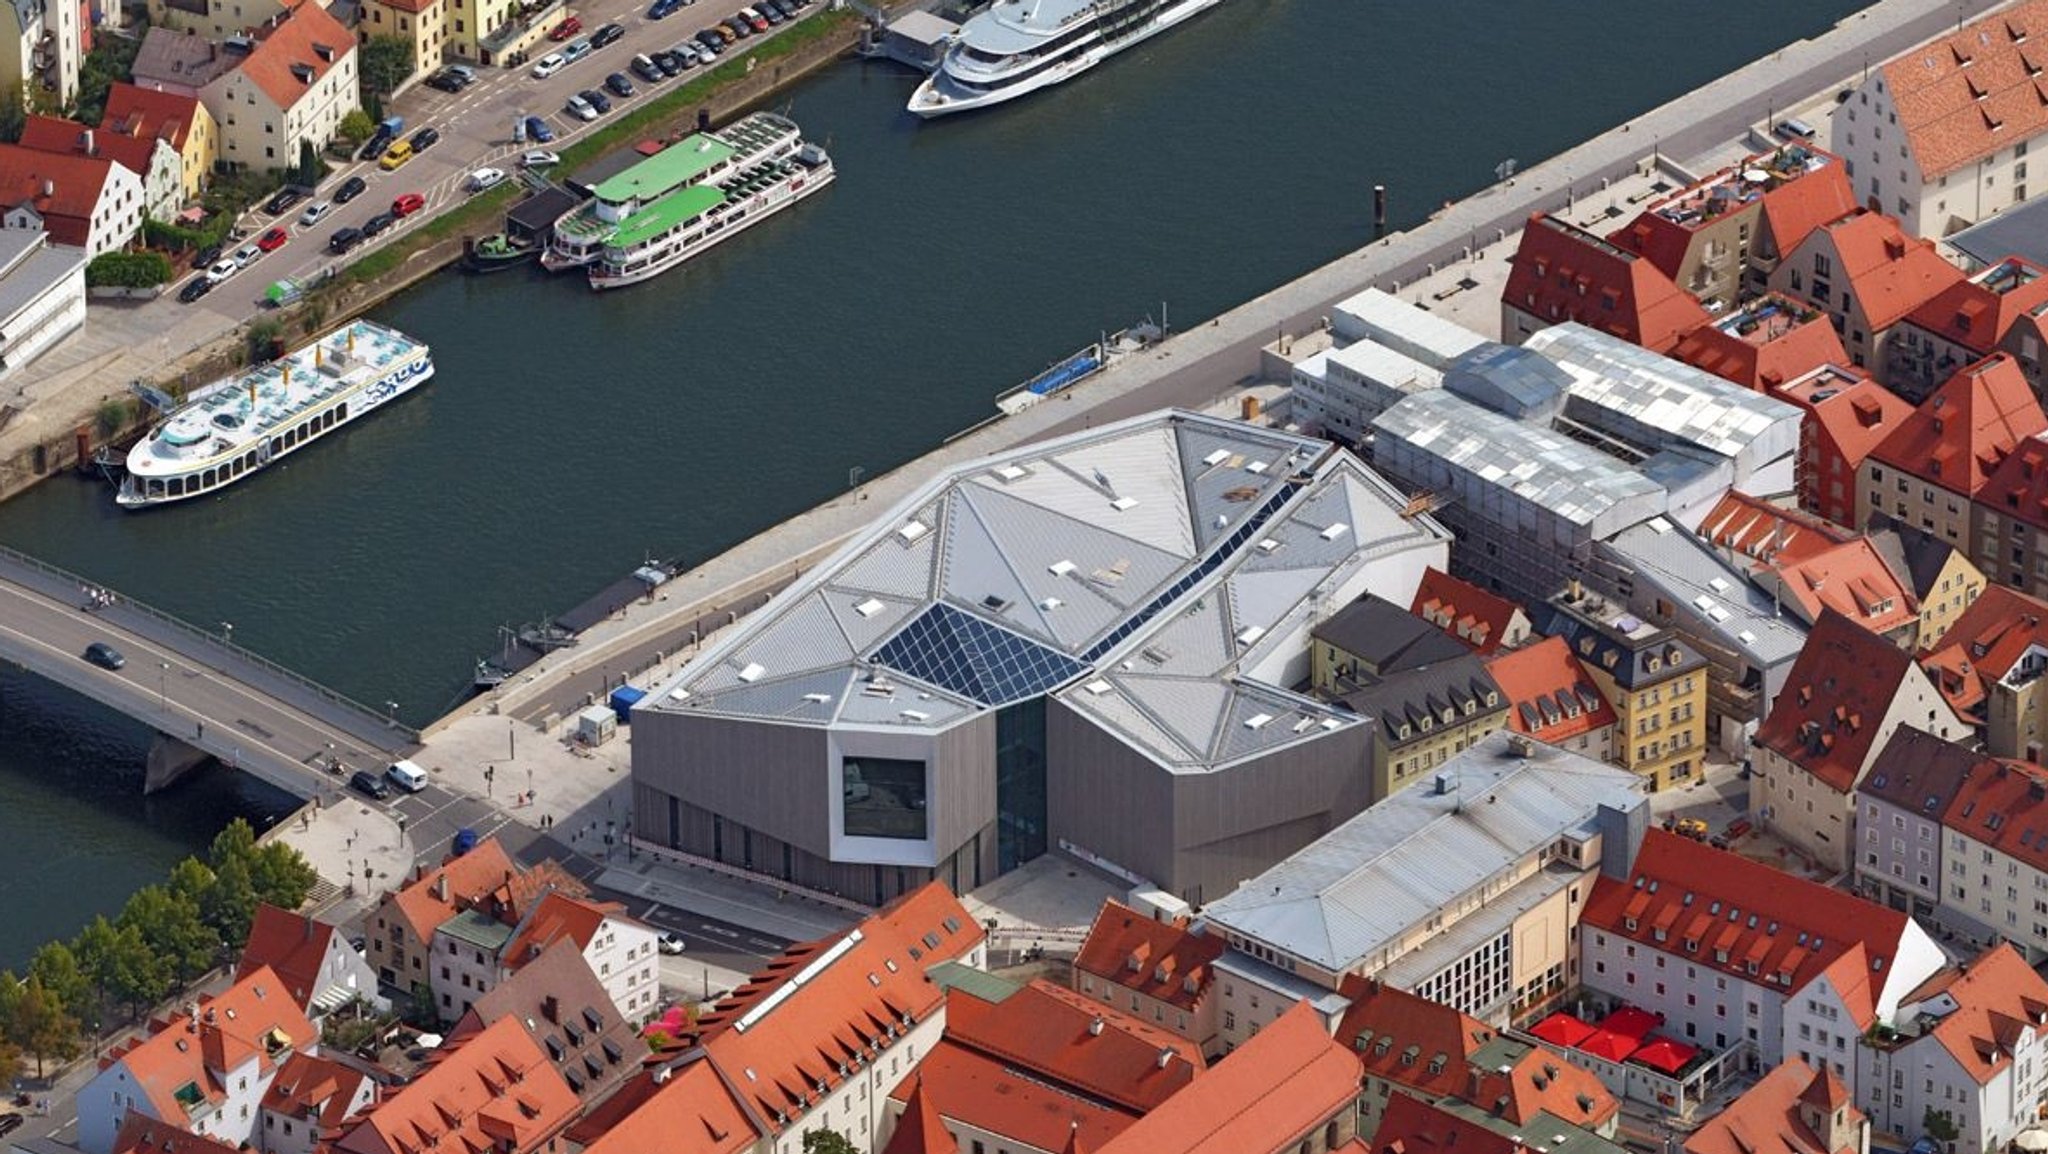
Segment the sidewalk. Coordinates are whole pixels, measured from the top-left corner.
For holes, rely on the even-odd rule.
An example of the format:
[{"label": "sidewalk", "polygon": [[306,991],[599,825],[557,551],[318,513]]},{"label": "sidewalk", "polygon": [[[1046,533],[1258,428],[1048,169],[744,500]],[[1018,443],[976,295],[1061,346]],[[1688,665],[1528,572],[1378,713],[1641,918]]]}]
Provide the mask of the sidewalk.
[{"label": "sidewalk", "polygon": [[339,790],[322,794],[265,834],[299,850],[316,867],[322,882],[312,897],[317,915],[330,923],[343,924],[369,910],[383,893],[396,888],[408,878],[414,858],[414,847],[391,814]]}]

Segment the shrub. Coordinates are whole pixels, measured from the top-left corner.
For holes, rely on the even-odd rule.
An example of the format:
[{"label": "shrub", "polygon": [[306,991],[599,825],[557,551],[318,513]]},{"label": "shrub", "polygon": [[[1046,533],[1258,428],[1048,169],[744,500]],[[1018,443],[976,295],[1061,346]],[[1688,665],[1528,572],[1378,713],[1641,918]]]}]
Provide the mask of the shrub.
[{"label": "shrub", "polygon": [[106,253],[93,259],[87,266],[87,283],[89,287],[116,287],[139,288],[161,285],[172,277],[172,269],[170,260],[161,252],[146,251],[137,253]]}]

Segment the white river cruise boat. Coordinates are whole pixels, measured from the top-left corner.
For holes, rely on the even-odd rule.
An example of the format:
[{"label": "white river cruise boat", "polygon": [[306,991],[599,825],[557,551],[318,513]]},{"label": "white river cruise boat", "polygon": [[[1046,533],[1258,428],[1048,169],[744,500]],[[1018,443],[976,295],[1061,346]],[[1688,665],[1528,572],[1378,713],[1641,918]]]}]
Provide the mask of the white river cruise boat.
[{"label": "white river cruise boat", "polygon": [[590,268],[589,283],[597,290],[621,287],[653,278],[825,187],[836,176],[829,156],[816,144],[805,144],[793,155],[749,168],[720,185],[702,184],[686,188],[654,202],[620,224],[606,242],[602,258]]},{"label": "white river cruise boat", "polygon": [[595,185],[592,197],[556,221],[547,249],[541,255],[541,265],[553,272],[592,264],[603,256],[608,239],[625,221],[672,194],[695,186],[721,184],[753,168],[795,155],[802,143],[797,125],[773,112],[754,112],[717,131],[696,134],[667,147]]},{"label": "white river cruise boat", "polygon": [[168,416],[129,451],[116,503],[128,509],[151,507],[211,493],[260,470],[301,447],[424,384],[435,372],[428,346],[400,332],[358,319],[275,361],[206,386]]},{"label": "white river cruise boat", "polygon": [[1110,56],[1215,5],[1221,0],[996,0],[990,8],[968,19],[933,75],[918,87],[908,104],[909,112],[927,118],[979,108],[1009,100],[1072,78]]}]

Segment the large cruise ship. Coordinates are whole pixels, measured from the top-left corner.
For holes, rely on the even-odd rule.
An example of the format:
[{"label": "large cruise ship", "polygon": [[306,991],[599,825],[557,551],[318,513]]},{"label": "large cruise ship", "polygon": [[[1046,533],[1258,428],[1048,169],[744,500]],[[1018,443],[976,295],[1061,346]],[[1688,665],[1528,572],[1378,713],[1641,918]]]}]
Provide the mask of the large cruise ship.
[{"label": "large cruise ship", "polygon": [[595,185],[591,198],[556,221],[548,247],[541,255],[542,266],[552,271],[590,265],[600,260],[613,233],[629,219],[677,192],[704,185],[722,185],[754,169],[792,157],[801,147],[801,133],[790,120],[771,112],[755,112],[720,130],[693,135],[663,149]]},{"label": "large cruise ship", "polygon": [[329,333],[282,358],[204,387],[130,449],[116,503],[127,509],[150,507],[211,493],[260,470],[301,447],[424,384],[435,372],[428,346],[400,332],[359,319]]},{"label": "large cruise ship", "polygon": [[916,90],[907,108],[916,115],[927,118],[993,105],[1072,78],[1117,52],[1206,10],[1220,0],[998,0],[988,9],[970,18],[945,54],[937,71]]}]

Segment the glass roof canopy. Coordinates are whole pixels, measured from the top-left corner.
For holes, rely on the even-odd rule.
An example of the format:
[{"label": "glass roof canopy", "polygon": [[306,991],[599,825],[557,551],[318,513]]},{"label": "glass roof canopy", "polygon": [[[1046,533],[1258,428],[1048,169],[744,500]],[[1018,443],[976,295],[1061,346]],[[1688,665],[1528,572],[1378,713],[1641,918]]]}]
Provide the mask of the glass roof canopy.
[{"label": "glass roof canopy", "polygon": [[940,602],[912,620],[873,655],[876,662],[991,707],[1039,695],[1086,672],[1086,667],[1063,654]]}]

